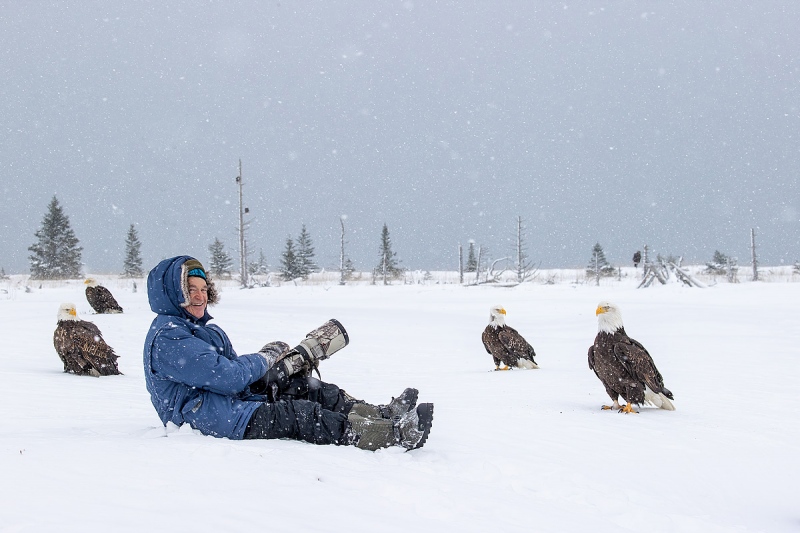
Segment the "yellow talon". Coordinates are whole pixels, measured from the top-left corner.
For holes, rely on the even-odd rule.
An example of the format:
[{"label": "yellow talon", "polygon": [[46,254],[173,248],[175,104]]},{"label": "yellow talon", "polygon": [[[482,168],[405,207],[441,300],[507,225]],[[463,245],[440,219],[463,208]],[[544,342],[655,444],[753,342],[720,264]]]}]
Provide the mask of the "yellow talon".
[{"label": "yellow talon", "polygon": [[638,414],[638,412],[634,410],[633,409],[631,404],[629,401],[629,403],[623,406],[619,409],[619,412],[621,413],[630,414],[628,413]]}]

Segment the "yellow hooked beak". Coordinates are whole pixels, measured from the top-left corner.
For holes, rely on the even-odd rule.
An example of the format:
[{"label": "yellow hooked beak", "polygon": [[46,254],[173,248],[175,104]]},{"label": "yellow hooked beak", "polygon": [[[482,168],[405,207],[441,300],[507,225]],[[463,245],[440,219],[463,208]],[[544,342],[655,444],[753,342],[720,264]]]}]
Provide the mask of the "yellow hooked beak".
[{"label": "yellow hooked beak", "polygon": [[507,314],[505,309],[504,308],[500,308],[502,309],[499,309],[499,313],[504,314],[502,315],[506,315]]},{"label": "yellow hooked beak", "polygon": [[72,316],[77,316],[77,313],[75,308],[71,308],[69,311],[69,314]]},{"label": "yellow hooked beak", "polygon": [[596,310],[596,315],[598,315],[607,312],[607,309],[601,306],[598,306]]}]

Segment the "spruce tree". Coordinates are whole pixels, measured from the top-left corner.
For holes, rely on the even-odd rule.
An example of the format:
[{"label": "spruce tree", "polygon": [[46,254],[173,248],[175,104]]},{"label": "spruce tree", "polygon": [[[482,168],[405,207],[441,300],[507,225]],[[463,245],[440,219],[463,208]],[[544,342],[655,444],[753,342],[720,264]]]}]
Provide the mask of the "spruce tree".
[{"label": "spruce tree", "polygon": [[475,272],[477,269],[477,260],[475,254],[475,250],[474,241],[470,240],[469,242],[468,255],[465,270],[465,272]]},{"label": "spruce tree", "polygon": [[348,280],[352,279],[353,273],[355,272],[355,268],[352,261],[349,257],[345,258],[343,270],[343,276],[344,280]]},{"label": "spruce tree", "polygon": [[379,277],[383,279],[383,283],[386,284],[388,279],[393,279],[398,277],[403,274],[403,269],[399,265],[400,261],[396,257],[396,253],[392,251],[391,242],[387,225],[384,222],[381,235],[380,252],[379,261],[373,272],[373,276],[377,278]]},{"label": "spruce tree", "polygon": [[124,265],[123,277],[130,278],[135,278],[142,277],[144,274],[142,267],[142,260],[140,254],[140,250],[141,244],[138,237],[138,233],[133,223],[131,224],[127,233],[126,240],[126,253]]},{"label": "spruce tree", "polygon": [[70,226],[69,219],[64,213],[55,195],[48,206],[48,210],[42,222],[42,227],[34,233],[38,241],[27,249],[32,252],[29,257],[31,268],[31,279],[72,279],[81,277],[81,257],[82,247],[78,246],[79,241]]},{"label": "spruce tree", "polygon": [[314,261],[314,248],[310,236],[307,231],[304,223],[301,228],[301,232],[296,242],[296,270],[297,276],[307,279],[309,275],[317,270],[318,268]]},{"label": "spruce tree", "polygon": [[613,276],[616,270],[606,259],[602,246],[597,242],[592,249],[592,256],[587,266],[586,271],[587,275],[592,276],[606,277]]},{"label": "spruce tree", "polygon": [[209,247],[210,258],[209,271],[216,277],[225,277],[230,278],[233,266],[233,260],[229,254],[224,249],[224,245],[216,236],[214,242]]},{"label": "spruce tree", "polygon": [[716,275],[721,275],[727,273],[729,258],[725,254],[717,250],[715,250],[712,260],[706,263],[705,273]]},{"label": "spruce tree", "polygon": [[287,237],[286,242],[286,248],[281,256],[280,263],[279,272],[285,281],[289,281],[299,277],[297,266],[297,257],[294,242],[291,237]]},{"label": "spruce tree", "polygon": [[262,249],[259,249],[259,257],[256,262],[250,263],[249,268],[249,274],[256,275],[265,275],[269,273],[267,261]]}]

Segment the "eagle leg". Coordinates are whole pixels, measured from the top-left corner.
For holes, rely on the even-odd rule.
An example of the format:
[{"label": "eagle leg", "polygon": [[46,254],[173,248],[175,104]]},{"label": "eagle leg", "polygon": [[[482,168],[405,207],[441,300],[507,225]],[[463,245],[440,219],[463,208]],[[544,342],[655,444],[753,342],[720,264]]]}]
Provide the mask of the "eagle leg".
[{"label": "eagle leg", "polygon": [[510,370],[510,367],[507,365],[506,364],[504,368],[500,368],[499,365],[496,365],[495,371],[505,371]]},{"label": "eagle leg", "polygon": [[638,414],[638,412],[633,409],[632,405],[629,401],[625,406],[622,406],[619,410],[620,413],[630,414],[628,413]]},{"label": "eagle leg", "polygon": [[616,398],[611,406],[606,405],[602,405],[602,410],[619,410],[622,408],[619,404]]}]

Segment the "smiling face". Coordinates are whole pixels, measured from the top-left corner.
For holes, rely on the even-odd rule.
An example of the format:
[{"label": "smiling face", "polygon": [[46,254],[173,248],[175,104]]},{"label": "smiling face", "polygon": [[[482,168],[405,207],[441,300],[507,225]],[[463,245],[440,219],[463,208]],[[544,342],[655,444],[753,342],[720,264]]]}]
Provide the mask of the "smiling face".
[{"label": "smiling face", "polygon": [[189,296],[189,305],[185,308],[190,314],[199,319],[204,316],[206,307],[208,302],[208,290],[206,281],[203,278],[191,276],[187,280]]}]

